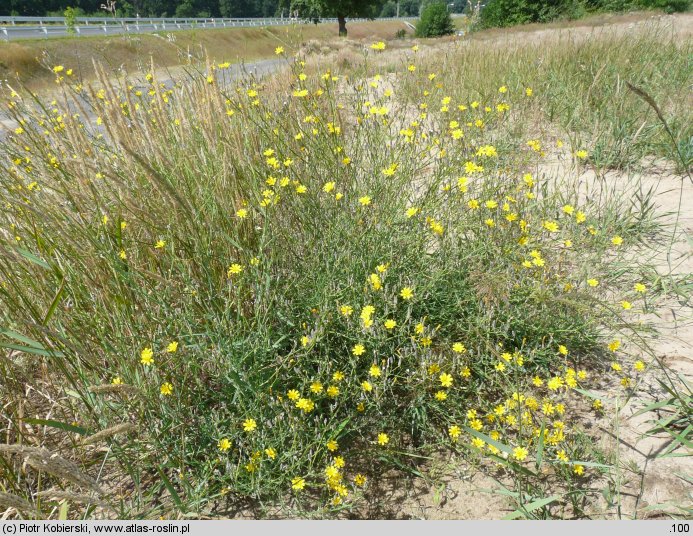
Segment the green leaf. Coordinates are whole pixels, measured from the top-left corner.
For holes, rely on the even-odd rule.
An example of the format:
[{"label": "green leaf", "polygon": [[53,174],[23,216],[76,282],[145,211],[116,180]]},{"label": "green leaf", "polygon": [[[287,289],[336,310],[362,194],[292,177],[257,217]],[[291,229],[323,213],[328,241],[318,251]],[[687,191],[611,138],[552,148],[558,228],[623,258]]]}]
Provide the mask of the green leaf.
[{"label": "green leaf", "polygon": [[516,510],[501,519],[508,520],[516,519],[519,517],[526,517],[526,515],[534,511],[560,499],[561,495],[556,495],[549,497],[545,498],[534,501],[528,504],[521,509]]},{"label": "green leaf", "polygon": [[500,450],[509,454],[512,455],[514,449],[504,444],[499,442],[484,434],[466,426],[462,426],[466,431],[472,435],[485,441],[485,442],[494,446]]},{"label": "green leaf", "polygon": [[50,357],[64,357],[64,354],[61,352],[53,350],[48,350],[41,348],[31,347],[12,344],[6,343],[0,341],[0,347],[2,347],[27,353],[36,355],[40,355]]},{"label": "green leaf", "polygon": [[171,496],[173,501],[178,508],[181,512],[185,513],[185,509],[179,496],[177,492],[161,467],[157,467],[157,470],[164,484]]},{"label": "green leaf", "polygon": [[64,521],[68,519],[69,504],[66,500],[61,504],[59,512],[59,520]]},{"label": "green leaf", "polygon": [[59,303],[63,293],[64,289],[65,279],[63,278],[61,282],[60,286],[54,298],[51,303],[43,321],[43,325],[46,326],[54,313]]},{"label": "green leaf", "polygon": [[44,261],[35,255],[24,249],[19,247],[15,248],[19,254],[26,259],[33,263],[46,269],[50,270],[50,266]]},{"label": "green leaf", "polygon": [[0,335],[4,335],[11,338],[15,339],[28,345],[32,347],[42,349],[44,348],[42,344],[18,333],[14,331],[7,329],[0,329]]},{"label": "green leaf", "polygon": [[632,417],[634,417],[650,411],[664,407],[669,405],[673,403],[675,399],[670,397],[669,399],[663,400],[655,403],[649,404],[633,414]]},{"label": "green leaf", "polygon": [[544,439],[545,421],[542,421],[537,448],[536,457],[536,469],[539,470],[543,459]]},{"label": "green leaf", "polygon": [[76,433],[80,435],[88,435],[89,431],[83,427],[72,425],[65,423],[49,419],[25,418],[24,421],[25,423],[43,426],[47,426],[60,429],[69,432]]}]

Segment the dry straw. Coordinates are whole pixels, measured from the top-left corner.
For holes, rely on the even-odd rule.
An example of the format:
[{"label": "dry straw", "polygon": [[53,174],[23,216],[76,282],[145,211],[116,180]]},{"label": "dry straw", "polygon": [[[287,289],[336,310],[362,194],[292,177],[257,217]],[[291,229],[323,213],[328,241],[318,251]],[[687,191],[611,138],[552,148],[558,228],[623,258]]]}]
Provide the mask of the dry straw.
[{"label": "dry straw", "polygon": [[23,498],[9,493],[0,492],[0,507],[5,508],[13,508],[19,511],[26,512],[30,512],[35,510],[34,506],[29,502]]},{"label": "dry straw", "polygon": [[94,495],[84,494],[54,489],[37,492],[35,496],[50,500],[60,501],[65,500],[73,503],[84,504],[91,504],[103,507],[107,507],[109,506]]},{"label": "dry straw", "polygon": [[80,467],[73,462],[62,457],[56,453],[52,453],[45,448],[35,447],[27,447],[23,445],[0,445],[0,452],[22,456],[27,464],[37,470],[43,471],[47,473],[73,483],[82,487],[88,488],[102,494],[102,492],[96,481],[82,471]]},{"label": "dry straw", "polygon": [[83,439],[82,444],[85,445],[89,445],[97,443],[103,440],[119,434],[126,434],[135,431],[137,428],[133,423],[122,423],[117,425],[116,425],[100,431]]},{"label": "dry straw", "polygon": [[103,384],[101,385],[93,386],[89,388],[89,391],[94,394],[113,394],[134,395],[138,395],[142,392],[136,387],[126,384]]}]

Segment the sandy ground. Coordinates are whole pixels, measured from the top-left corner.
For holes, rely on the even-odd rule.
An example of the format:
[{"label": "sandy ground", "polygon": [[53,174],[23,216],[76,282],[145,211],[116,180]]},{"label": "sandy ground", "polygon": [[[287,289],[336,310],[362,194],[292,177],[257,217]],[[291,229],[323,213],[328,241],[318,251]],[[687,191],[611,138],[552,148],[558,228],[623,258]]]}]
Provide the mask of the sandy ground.
[{"label": "sandy ground", "polygon": [[[652,412],[636,415],[639,410],[651,403],[669,397],[657,381],[665,372],[655,366],[647,372],[633,394],[616,413],[611,408],[604,417],[590,424],[590,434],[599,439],[599,447],[616,459],[615,481],[621,486],[611,505],[600,499],[586,508],[596,517],[632,519],[665,517],[667,512],[683,515],[675,506],[693,507],[693,489],[681,476],[693,477],[693,452],[686,457],[656,458],[669,446],[671,437],[666,434],[646,435],[657,415]],[[491,477],[465,468],[462,463],[432,485],[419,478],[407,483],[401,478],[388,479],[376,493],[379,500],[370,503],[364,514],[370,517],[391,517],[401,519],[500,519],[515,509],[506,497],[497,493],[498,483]],[[676,174],[665,164],[650,163],[646,172],[635,175],[609,171],[602,177],[618,190],[625,191],[640,183],[645,190],[653,188],[654,202],[662,222],[676,229],[676,238],[668,254],[664,253],[652,259],[660,274],[691,275],[693,271],[693,183],[689,177]],[[657,313],[643,316],[642,320],[656,327],[659,334],[647,342],[667,369],[666,374],[672,377],[680,375],[688,381],[693,381],[693,310],[671,300],[658,302]],[[546,162],[545,171],[547,178],[557,178],[567,173],[577,173],[567,165],[568,158]],[[581,172],[578,180],[582,186],[594,185],[598,179],[592,170]],[[607,396],[623,390],[615,383],[602,385],[593,391]],[[595,419],[592,413],[585,413],[585,422]],[[650,362],[650,357],[642,354],[643,361]]]}]

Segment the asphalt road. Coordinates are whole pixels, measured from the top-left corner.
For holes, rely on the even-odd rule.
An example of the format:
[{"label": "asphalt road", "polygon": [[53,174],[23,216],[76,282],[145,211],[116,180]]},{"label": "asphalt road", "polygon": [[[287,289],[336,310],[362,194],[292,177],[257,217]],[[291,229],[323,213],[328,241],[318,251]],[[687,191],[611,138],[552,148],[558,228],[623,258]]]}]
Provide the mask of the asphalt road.
[{"label": "asphalt road", "polygon": [[[215,71],[218,83],[227,85],[237,80],[250,76],[260,78],[278,70],[287,61],[282,59],[272,58],[273,59],[259,60],[254,62],[233,64],[227,69]],[[0,151],[2,150],[2,146],[5,139],[13,130],[19,126],[16,121],[7,116],[6,112],[3,111],[0,115]],[[174,84],[174,78],[157,78],[158,81],[162,83],[167,87],[172,87]],[[90,115],[87,120],[93,124],[96,120],[96,115]],[[147,90],[148,86],[135,87],[135,89]],[[178,78],[184,78],[183,74]],[[90,106],[84,106],[86,110]]]}]

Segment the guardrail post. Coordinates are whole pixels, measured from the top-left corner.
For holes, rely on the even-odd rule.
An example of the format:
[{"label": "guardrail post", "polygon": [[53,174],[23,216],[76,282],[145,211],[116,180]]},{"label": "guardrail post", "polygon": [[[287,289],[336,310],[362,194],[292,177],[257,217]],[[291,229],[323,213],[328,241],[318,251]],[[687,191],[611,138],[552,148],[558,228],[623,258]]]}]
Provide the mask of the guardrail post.
[{"label": "guardrail post", "polygon": [[7,30],[8,29],[4,27],[1,29],[3,34],[4,35],[6,40],[9,41],[9,34]]}]

